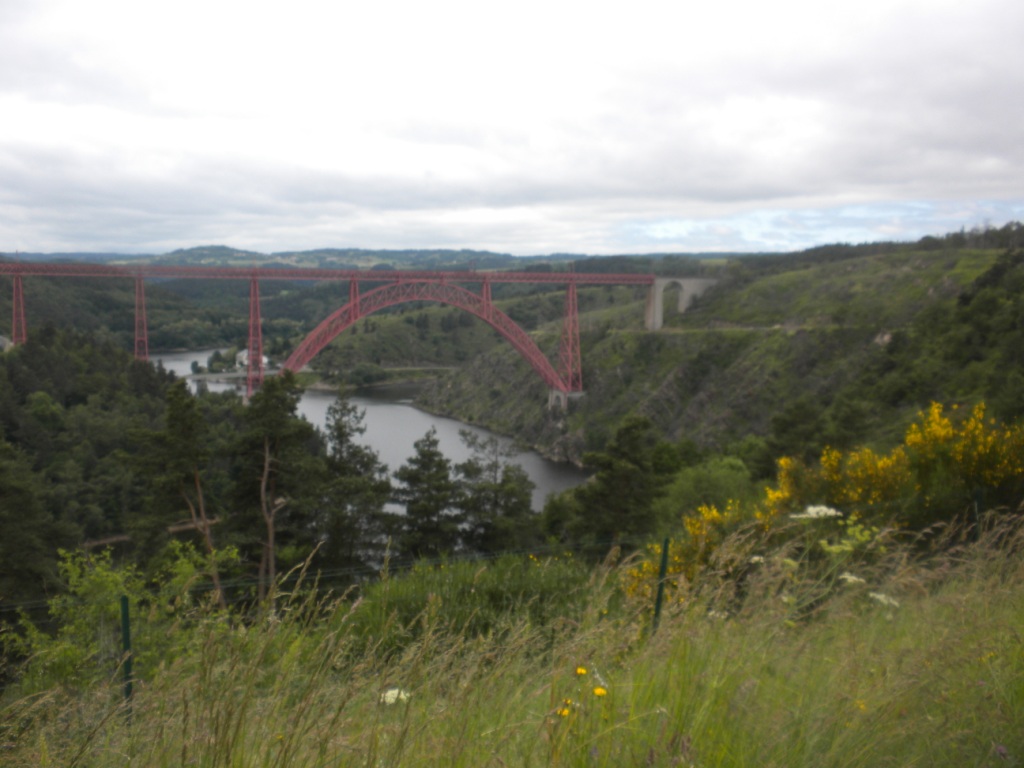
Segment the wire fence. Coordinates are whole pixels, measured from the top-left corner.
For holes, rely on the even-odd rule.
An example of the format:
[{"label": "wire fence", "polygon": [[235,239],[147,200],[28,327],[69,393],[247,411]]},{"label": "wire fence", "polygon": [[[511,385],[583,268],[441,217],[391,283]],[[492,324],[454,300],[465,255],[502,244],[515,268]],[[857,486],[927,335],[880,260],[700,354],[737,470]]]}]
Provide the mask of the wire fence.
[{"label": "wire fence", "polygon": [[[334,568],[297,567],[277,579],[277,589],[283,591],[293,588],[301,581],[315,584],[320,591],[342,593],[354,587],[361,587],[380,579],[385,575],[396,576],[418,567],[428,568],[457,563],[484,563],[505,557],[530,557],[547,558],[565,556],[599,557],[623,546],[623,542],[605,541],[576,550],[560,544],[551,544],[487,553],[458,553],[434,558],[393,558],[386,556],[381,565],[359,565]],[[13,623],[26,614],[39,629],[56,628],[47,615],[52,598],[43,598],[27,601],[12,601],[0,602],[0,625]],[[256,602],[260,586],[266,584],[254,575],[220,579],[220,588],[228,605],[236,606]],[[188,593],[198,596],[215,591],[216,587],[210,579],[189,587]],[[627,543],[630,548],[636,547]]]}]

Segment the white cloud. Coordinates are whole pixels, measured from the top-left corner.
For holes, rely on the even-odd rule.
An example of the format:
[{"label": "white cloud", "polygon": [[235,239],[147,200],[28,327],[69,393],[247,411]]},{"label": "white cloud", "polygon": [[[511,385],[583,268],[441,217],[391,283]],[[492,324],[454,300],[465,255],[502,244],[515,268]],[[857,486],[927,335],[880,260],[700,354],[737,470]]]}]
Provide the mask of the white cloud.
[{"label": "white cloud", "polygon": [[491,248],[515,253],[793,249],[830,241],[908,238],[1021,216],[1024,151],[1018,138],[1024,86],[1024,10],[1009,0],[908,0],[725,2],[690,7],[658,0],[619,4],[529,0],[505,7],[458,0],[350,4],[301,0],[289,4],[206,0],[157,5],[120,0],[8,0],[0,9],[0,250],[105,249],[151,251],[214,242],[270,250],[326,246]]}]

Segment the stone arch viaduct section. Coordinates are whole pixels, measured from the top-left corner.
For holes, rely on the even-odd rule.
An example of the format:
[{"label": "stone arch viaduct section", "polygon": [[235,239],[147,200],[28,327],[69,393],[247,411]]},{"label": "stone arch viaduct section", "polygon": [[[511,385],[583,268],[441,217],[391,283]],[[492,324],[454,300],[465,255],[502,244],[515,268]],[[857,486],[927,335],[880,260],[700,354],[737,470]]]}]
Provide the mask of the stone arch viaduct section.
[{"label": "stone arch viaduct section", "polygon": [[677,312],[682,313],[688,309],[694,299],[702,294],[718,280],[707,278],[655,278],[651,286],[647,303],[645,321],[647,330],[656,331],[662,328],[664,312],[664,291],[671,286],[678,286],[680,290],[677,308]]}]

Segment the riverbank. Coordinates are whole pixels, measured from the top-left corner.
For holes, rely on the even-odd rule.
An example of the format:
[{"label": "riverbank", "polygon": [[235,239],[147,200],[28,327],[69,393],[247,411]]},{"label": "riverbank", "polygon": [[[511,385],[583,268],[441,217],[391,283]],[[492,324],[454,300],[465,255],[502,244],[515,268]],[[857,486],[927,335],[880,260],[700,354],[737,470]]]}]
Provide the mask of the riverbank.
[{"label": "riverbank", "polygon": [[[498,429],[473,417],[440,407],[432,406],[417,396],[428,386],[437,384],[443,377],[435,375],[424,375],[402,378],[392,378],[364,385],[334,384],[319,378],[310,380],[304,377],[317,375],[310,371],[300,373],[302,386],[308,391],[330,392],[348,397],[357,396],[361,393],[386,393],[397,389],[403,393],[403,402],[411,391],[415,393],[407,400],[411,406],[425,413],[439,417],[459,421],[465,424],[503,437],[527,450],[534,452],[549,461],[574,467],[579,470],[583,469],[582,459],[578,451],[567,450],[564,441],[552,445],[535,443],[523,439],[521,435]],[[452,368],[435,368],[397,369],[402,370],[438,372],[456,370]]]},{"label": "riverbank", "polygon": [[429,383],[438,380],[443,375],[457,369],[450,367],[433,367],[424,367],[381,368],[384,375],[379,378],[362,382],[334,381],[329,377],[325,380],[320,373],[305,369],[298,374],[303,387],[317,389],[330,389],[334,391],[352,391]]},{"label": "riverbank", "polygon": [[320,379],[309,382],[303,381],[303,387],[308,391],[331,393],[349,398],[362,396],[383,395],[393,397],[397,395],[399,400],[424,413],[437,417],[459,422],[467,426],[501,437],[518,446],[523,450],[535,453],[547,461],[583,472],[581,453],[576,445],[568,446],[565,440],[551,444],[541,444],[526,440],[520,435],[497,429],[470,416],[430,404],[418,396],[429,386],[436,384],[441,380],[441,376],[421,376],[402,379],[391,379],[362,386],[342,385],[337,386]]},{"label": "riverbank", "polygon": [[[541,511],[549,495],[577,486],[587,478],[579,466],[526,448],[500,432],[434,409],[425,408],[419,397],[420,390],[445,377],[405,376],[358,387],[330,382],[316,372],[307,370],[300,373],[300,382],[305,390],[299,404],[299,413],[322,431],[326,429],[329,409],[341,394],[364,413],[365,432],[359,441],[377,452],[382,462],[393,472],[415,454],[415,442],[432,429],[436,432],[442,453],[455,465],[470,458],[472,454],[462,441],[460,431],[467,430],[483,437],[496,437],[504,446],[513,448],[512,462],[522,467],[536,487],[532,502],[534,510]],[[160,361],[167,370],[216,392],[244,388],[246,371],[191,374],[191,362],[205,363],[213,349],[160,356]]]}]

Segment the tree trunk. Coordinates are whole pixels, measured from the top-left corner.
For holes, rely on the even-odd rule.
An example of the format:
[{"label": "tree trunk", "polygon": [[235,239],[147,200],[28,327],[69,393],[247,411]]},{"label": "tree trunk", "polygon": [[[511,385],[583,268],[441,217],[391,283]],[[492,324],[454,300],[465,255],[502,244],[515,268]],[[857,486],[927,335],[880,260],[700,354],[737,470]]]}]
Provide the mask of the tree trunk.
[{"label": "tree trunk", "polygon": [[201,525],[201,529],[210,560],[210,571],[218,603],[221,609],[226,610],[227,604],[220,580],[215,554],[215,548],[213,543],[210,522],[206,511],[200,476],[198,468],[193,468],[194,480],[196,491],[197,504]]},{"label": "tree trunk", "polygon": [[273,488],[271,441],[269,436],[264,438],[264,460],[260,488],[260,504],[266,527],[266,537],[260,573],[260,600],[269,602],[272,606],[276,584],[276,532],[275,521],[277,512],[286,505],[286,501],[282,499],[271,500]]},{"label": "tree trunk", "polygon": [[196,491],[196,504],[190,498],[182,482],[178,491],[188,507],[194,528],[202,533],[209,560],[210,575],[213,582],[218,604],[221,608],[226,610],[227,606],[221,585],[215,558],[215,550],[212,539],[210,522],[206,513],[204,497],[202,493],[201,483],[198,469],[193,467],[193,475]]}]

